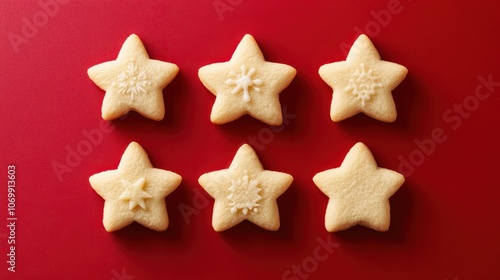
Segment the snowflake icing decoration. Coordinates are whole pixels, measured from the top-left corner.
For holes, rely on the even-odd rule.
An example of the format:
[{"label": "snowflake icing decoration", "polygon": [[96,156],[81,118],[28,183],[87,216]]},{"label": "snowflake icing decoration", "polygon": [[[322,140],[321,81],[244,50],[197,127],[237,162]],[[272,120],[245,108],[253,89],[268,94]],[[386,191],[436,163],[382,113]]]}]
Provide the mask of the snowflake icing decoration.
[{"label": "snowflake icing decoration", "polygon": [[365,64],[361,62],[361,68],[356,70],[352,75],[352,79],[349,79],[349,84],[344,91],[351,92],[355,95],[357,99],[361,100],[362,106],[363,107],[365,106],[365,102],[370,99],[372,95],[376,94],[376,89],[382,87],[382,84],[377,82],[378,76],[374,74],[372,69],[368,69],[366,72]]},{"label": "snowflake icing decoration", "polygon": [[261,79],[252,79],[251,76],[256,72],[256,68],[251,68],[247,74],[246,72],[246,66],[242,65],[240,68],[242,73],[238,74],[232,70],[229,74],[236,77],[236,79],[228,79],[225,84],[232,85],[237,85],[230,93],[234,94],[238,93],[242,88],[243,92],[243,98],[244,102],[250,102],[249,88],[251,87],[257,92],[261,92],[259,87],[263,83]]},{"label": "snowflake icing decoration", "polygon": [[117,77],[116,81],[111,84],[115,86],[120,94],[131,94],[131,101],[134,101],[134,96],[147,93],[147,89],[150,84],[150,82],[145,71],[140,69],[133,63],[129,63],[126,69],[121,72]]},{"label": "snowflake icing decoration", "polygon": [[245,174],[242,179],[234,180],[233,178],[231,181],[231,186],[227,189],[231,192],[227,197],[231,202],[230,204],[231,208],[231,213],[234,213],[240,209],[242,209],[243,214],[247,215],[249,211],[258,212],[258,207],[261,205],[257,203],[263,198],[259,194],[262,188],[258,188],[258,181],[254,180],[250,180],[245,170]]}]

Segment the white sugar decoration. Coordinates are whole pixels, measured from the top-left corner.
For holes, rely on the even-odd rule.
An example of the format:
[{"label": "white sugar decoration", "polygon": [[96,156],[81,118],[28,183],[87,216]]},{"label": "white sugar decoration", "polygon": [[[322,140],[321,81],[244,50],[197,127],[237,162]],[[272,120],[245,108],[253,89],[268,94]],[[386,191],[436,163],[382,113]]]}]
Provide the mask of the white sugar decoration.
[{"label": "white sugar decoration", "polygon": [[231,185],[228,189],[231,193],[226,197],[232,202],[230,203],[231,209],[231,213],[234,213],[241,209],[244,215],[247,215],[249,211],[258,212],[258,207],[261,205],[257,203],[263,198],[258,193],[262,190],[258,186],[258,180],[250,180],[245,170],[245,175],[241,178],[236,180],[232,179],[231,181]]},{"label": "white sugar decoration", "polygon": [[127,68],[117,75],[117,80],[111,84],[118,89],[119,94],[130,94],[131,98],[131,101],[134,101],[134,97],[140,94],[144,94],[148,92],[148,88],[151,83],[148,79],[147,75],[145,71],[140,69],[132,62],[127,65]]},{"label": "white sugar decoration", "polygon": [[382,84],[377,82],[378,76],[370,68],[366,71],[364,63],[361,63],[361,68],[356,70],[352,75],[348,85],[344,90],[348,92],[352,92],[359,101],[360,99],[363,107],[364,107],[367,100],[370,100],[371,96],[376,94],[376,89],[382,87]]},{"label": "white sugar decoration", "polygon": [[233,85],[237,86],[230,92],[233,94],[237,94],[242,88],[243,92],[243,98],[244,102],[250,102],[249,88],[253,88],[254,91],[261,92],[259,87],[263,83],[261,79],[251,79],[252,75],[256,72],[256,68],[251,68],[247,74],[246,71],[246,67],[247,66],[243,65],[239,68],[241,69],[241,73],[237,73],[233,71],[230,72],[230,75],[235,76],[237,79],[228,79],[225,84]]}]

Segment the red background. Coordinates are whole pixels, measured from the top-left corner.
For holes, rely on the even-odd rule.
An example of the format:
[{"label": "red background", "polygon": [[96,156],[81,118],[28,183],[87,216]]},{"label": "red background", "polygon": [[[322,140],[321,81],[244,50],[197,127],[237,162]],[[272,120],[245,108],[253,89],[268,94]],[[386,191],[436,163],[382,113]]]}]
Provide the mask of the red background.
[{"label": "red background", "polygon": [[[133,279],[266,279],[351,279],[500,279],[500,212],[498,175],[500,87],[493,87],[489,98],[479,101],[474,95],[480,76],[500,82],[498,1],[420,1],[402,0],[389,20],[387,6],[396,0],[348,1],[286,1],[214,0],[194,1],[77,1],[50,7],[53,15],[43,17],[38,1],[0,1],[0,91],[1,105],[0,169],[3,174],[0,191],[1,224],[7,224],[7,166],[15,163],[17,171],[16,243],[17,273],[7,272],[7,228],[0,225],[0,279]],[[267,125],[248,117],[218,127],[208,120],[214,98],[197,78],[197,70],[206,64],[229,60],[237,44],[246,32],[255,36],[267,60],[291,65],[298,70],[297,76],[281,96],[281,103],[294,118],[261,149],[256,150],[265,168],[292,174],[295,180],[289,190],[278,199],[282,226],[278,232],[268,232],[246,222],[219,234],[211,229],[212,199],[186,222],[180,210],[181,205],[195,207],[196,192],[204,193],[196,181],[202,173],[227,167],[240,144],[265,133]],[[87,141],[84,132],[100,128],[103,92],[87,77],[86,70],[95,64],[115,59],[124,40],[132,33],[139,34],[151,58],[176,63],[181,72],[164,91],[167,114],[162,122],[154,122],[132,112],[126,119],[111,121],[112,132],[103,134],[103,140],[59,179],[53,168],[54,162],[65,164],[68,151]],[[359,140],[368,145],[380,166],[398,171],[403,159],[413,161],[414,170],[401,188],[391,199],[391,229],[383,234],[359,226],[333,235],[324,229],[324,214],[328,200],[311,181],[316,172],[339,166],[348,150]],[[88,176],[104,170],[115,169],[125,148],[133,140],[144,147],[156,167],[171,170],[183,176],[183,183],[166,199],[171,223],[167,231],[158,233],[135,224],[114,233],[107,233],[102,225],[103,200],[89,187]],[[368,34],[384,59],[404,65],[410,70],[408,76],[393,93],[398,111],[397,121],[388,125],[360,114],[337,124],[328,119],[332,91],[316,74],[320,65],[346,59],[341,46],[350,46],[357,36],[357,29]],[[442,129],[447,139],[423,157],[415,141],[429,139],[434,129]],[[318,238],[340,244],[324,261],[314,260],[314,253],[319,244]],[[23,26],[35,18],[39,26],[20,44],[11,43],[12,34],[23,36]],[[471,112],[462,113],[448,112],[465,100]],[[284,274],[295,266],[300,267],[302,274]],[[217,12],[213,4],[225,3],[226,10]]]}]

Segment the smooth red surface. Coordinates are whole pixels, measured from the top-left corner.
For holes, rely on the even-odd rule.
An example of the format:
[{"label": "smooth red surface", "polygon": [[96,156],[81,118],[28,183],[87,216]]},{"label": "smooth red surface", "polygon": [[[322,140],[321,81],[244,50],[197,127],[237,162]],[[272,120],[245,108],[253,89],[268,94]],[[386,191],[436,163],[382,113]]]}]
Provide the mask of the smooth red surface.
[{"label": "smooth red surface", "polygon": [[[1,101],[0,174],[0,279],[107,279],[245,279],[478,279],[500,279],[500,190],[498,180],[500,87],[497,83],[488,97],[475,103],[474,95],[482,77],[500,81],[499,1],[419,1],[401,0],[395,9],[393,0],[361,1],[253,1],[245,0],[173,1],[77,1],[52,7],[52,16],[43,16],[38,1],[0,1],[0,97]],[[256,150],[265,168],[290,173],[295,179],[291,187],[278,201],[282,225],[278,232],[267,232],[247,221],[223,233],[213,232],[211,225],[213,199],[204,202],[196,193],[205,193],[196,181],[202,173],[227,167],[240,144],[270,132],[267,125],[248,117],[218,127],[208,120],[214,98],[197,78],[197,70],[204,65],[229,59],[241,38],[247,32],[255,37],[267,60],[292,65],[299,73],[281,96],[281,103],[293,117],[281,132],[274,132],[272,141]],[[54,162],[64,164],[69,151],[86,141],[85,132],[100,128],[103,92],[86,76],[89,66],[115,59],[124,40],[133,32],[140,36],[151,58],[176,63],[181,72],[165,90],[166,118],[160,122],[148,120],[135,113],[110,123],[111,131],[59,180],[53,168]],[[316,172],[339,166],[348,150],[359,140],[368,145],[380,166],[396,170],[413,153],[414,170],[400,190],[391,199],[391,228],[382,234],[359,226],[333,235],[324,229],[324,214],[328,200],[311,181]],[[182,185],[166,199],[171,223],[167,231],[158,233],[135,224],[114,233],[107,233],[102,225],[103,200],[89,187],[88,176],[104,170],[115,169],[125,148],[131,140],[139,142],[149,154],[154,166],[179,173],[183,178]],[[404,65],[410,70],[408,76],[393,93],[398,111],[397,122],[388,124],[360,115],[338,123],[329,120],[331,90],[316,73],[321,65],[345,59],[344,46],[350,47],[359,30],[367,33],[384,59]],[[7,167],[16,164],[17,184],[16,273],[7,272]],[[32,21],[37,16],[39,28],[15,48],[9,39],[10,33],[22,36],[25,20]],[[435,150],[418,159],[416,141],[432,138],[434,129],[443,143],[435,143]],[[321,243],[317,238],[341,245],[329,253],[315,250]],[[186,222],[180,210],[185,206],[201,208]],[[454,105],[465,101],[473,112],[454,113]],[[388,3],[393,14],[380,23],[375,20],[388,13]],[[213,3],[228,9],[218,15]],[[478,93],[489,93],[483,86]]]}]

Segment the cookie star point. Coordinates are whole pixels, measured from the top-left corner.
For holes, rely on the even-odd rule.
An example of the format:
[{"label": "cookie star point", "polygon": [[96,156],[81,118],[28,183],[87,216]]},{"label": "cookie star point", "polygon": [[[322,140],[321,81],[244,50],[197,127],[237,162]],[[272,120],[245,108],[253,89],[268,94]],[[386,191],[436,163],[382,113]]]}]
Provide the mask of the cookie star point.
[{"label": "cookie star point", "polygon": [[116,231],[134,222],[137,222],[151,229],[158,231],[163,231],[167,229],[169,222],[165,201],[165,197],[177,188],[182,179],[179,175],[173,172],[161,169],[153,168],[146,153],[138,143],[132,141],[123,154],[117,169],[102,172],[92,175],[89,180],[91,186],[105,201],[103,215],[103,225],[108,232]]},{"label": "cookie star point", "polygon": [[333,94],[330,112],[331,119],[335,122],[341,121],[362,112],[363,113],[375,119],[385,122],[392,122],[396,120],[397,114],[396,107],[392,96],[392,92],[401,82],[406,76],[408,71],[406,67],[394,63],[381,60],[379,53],[373,44],[367,36],[362,33],[353,44],[345,61],[340,61],[322,65],[318,71],[320,76],[333,90]]},{"label": "cookie star point", "polygon": [[179,68],[174,64],[157,60],[150,59],[142,42],[137,35],[132,34],[125,41],[120,51],[116,60],[106,62],[90,67],[87,72],[90,79],[99,87],[105,91],[102,107],[102,117],[106,120],[113,120],[131,111],[135,111],[148,118],[159,121],[163,119],[165,113],[165,109],[163,97],[163,90],[173,79],[177,75]]},{"label": "cookie star point", "polygon": [[279,95],[291,82],[296,74],[296,70],[288,65],[266,61],[256,41],[251,35],[247,34],[241,40],[229,61],[210,64],[199,68],[198,76],[206,88],[216,96],[210,117],[211,121],[215,124],[223,124],[237,119],[246,114],[270,125],[279,125],[283,122]]},{"label": "cookie star point", "polygon": [[212,221],[212,225],[215,231],[219,232],[230,228],[238,224],[244,220],[247,220],[267,230],[274,231],[278,230],[280,225],[279,212],[276,200],[281,194],[287,190],[293,180],[292,176],[288,174],[280,172],[264,170],[254,150],[249,145],[245,144],[239,148],[228,169],[219,170],[203,174],[198,180],[200,184],[207,192],[211,196],[215,199]]},{"label": "cookie star point", "polygon": [[230,60],[239,61],[241,57],[246,56],[252,57],[252,58],[256,60],[265,61],[265,59],[261,50],[257,42],[254,37],[250,34],[245,34],[240,42],[237,46]]},{"label": "cookie star point", "polygon": [[387,231],[390,224],[390,210],[389,199],[401,186],[405,180],[404,176],[394,171],[387,169],[378,167],[369,149],[362,143],[356,143],[347,154],[340,167],[327,170],[320,172],[313,177],[313,181],[322,192],[329,197],[329,200],[325,216],[325,227],[330,232],[334,232],[344,230],[356,225],[360,225],[371,228],[378,231]]}]

